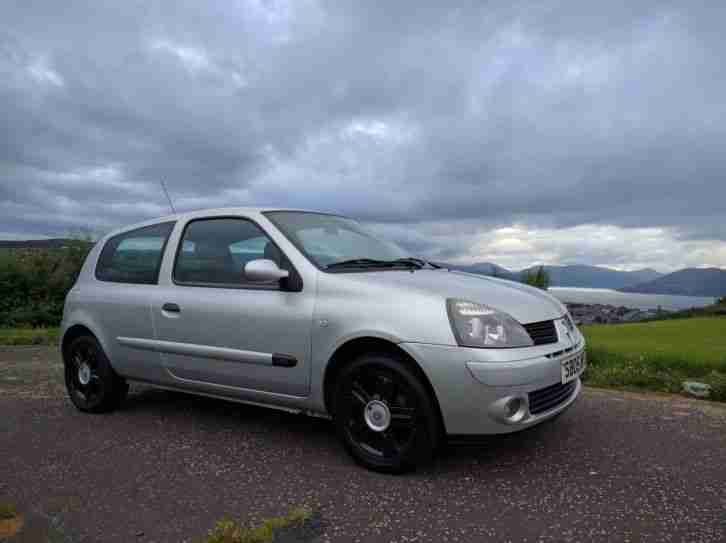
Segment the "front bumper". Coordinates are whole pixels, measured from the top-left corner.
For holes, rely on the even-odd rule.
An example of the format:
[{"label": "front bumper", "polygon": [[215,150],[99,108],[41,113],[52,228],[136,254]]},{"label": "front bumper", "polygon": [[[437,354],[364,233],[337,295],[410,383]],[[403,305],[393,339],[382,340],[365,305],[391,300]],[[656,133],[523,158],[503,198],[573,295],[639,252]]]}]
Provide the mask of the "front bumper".
[{"label": "front bumper", "polygon": [[[579,334],[574,344],[561,341],[555,344],[517,349],[480,349],[418,343],[403,343],[399,345],[419,362],[434,388],[447,434],[452,435],[473,435],[510,433],[533,426],[566,410],[576,399],[583,387],[578,377],[573,386],[557,405],[543,412],[531,414],[529,410],[529,394],[561,382],[561,365],[563,360],[585,351],[585,339]],[[520,398],[522,413],[511,421],[504,416],[507,403],[512,398]]]}]

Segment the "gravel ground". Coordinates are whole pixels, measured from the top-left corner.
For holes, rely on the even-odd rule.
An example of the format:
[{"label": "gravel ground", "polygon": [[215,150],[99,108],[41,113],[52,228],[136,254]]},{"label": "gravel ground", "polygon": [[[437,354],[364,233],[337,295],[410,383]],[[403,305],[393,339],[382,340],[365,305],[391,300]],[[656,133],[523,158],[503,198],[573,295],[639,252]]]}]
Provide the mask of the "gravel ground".
[{"label": "gravel ground", "polygon": [[205,533],[220,517],[229,516],[247,522],[284,514],[293,506],[308,505],[321,521],[319,528],[300,535],[299,540],[332,541],[677,541],[726,542],[726,407],[676,398],[587,390],[575,406],[555,422],[523,433],[490,439],[476,447],[451,448],[433,465],[409,476],[393,477],[372,473],[355,466],[338,444],[331,423],[248,406],[135,387],[123,409],[109,415],[85,415],[75,410],[62,394],[60,357],[53,348],[0,348],[0,500],[13,501],[25,515],[25,528],[16,541],[141,542],[191,541]]}]

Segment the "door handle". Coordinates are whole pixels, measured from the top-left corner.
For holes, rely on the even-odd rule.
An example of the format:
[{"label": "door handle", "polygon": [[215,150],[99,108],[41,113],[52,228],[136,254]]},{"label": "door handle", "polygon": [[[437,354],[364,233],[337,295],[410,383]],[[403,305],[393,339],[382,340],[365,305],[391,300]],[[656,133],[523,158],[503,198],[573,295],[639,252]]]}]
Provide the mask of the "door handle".
[{"label": "door handle", "polygon": [[166,303],[162,306],[162,310],[168,312],[179,313],[181,310],[179,305],[175,303]]}]

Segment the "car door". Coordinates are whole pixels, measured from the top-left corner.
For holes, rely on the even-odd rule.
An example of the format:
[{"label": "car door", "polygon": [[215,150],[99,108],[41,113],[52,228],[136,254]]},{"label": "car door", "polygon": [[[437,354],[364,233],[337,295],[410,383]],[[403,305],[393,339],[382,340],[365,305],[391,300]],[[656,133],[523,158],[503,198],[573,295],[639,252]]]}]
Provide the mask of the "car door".
[{"label": "car door", "polygon": [[214,389],[224,393],[244,396],[250,392],[281,394],[300,397],[308,395],[310,371],[311,322],[314,302],[311,285],[295,291],[284,288],[279,282],[265,284],[251,283],[244,278],[244,265],[251,260],[265,257],[277,260],[279,265],[295,273],[289,261],[260,226],[247,217],[197,217],[184,224],[175,249],[174,262],[168,277],[163,277],[160,288],[152,303],[152,314],[156,331],[157,347],[162,353],[162,362],[174,382],[194,388]]}]

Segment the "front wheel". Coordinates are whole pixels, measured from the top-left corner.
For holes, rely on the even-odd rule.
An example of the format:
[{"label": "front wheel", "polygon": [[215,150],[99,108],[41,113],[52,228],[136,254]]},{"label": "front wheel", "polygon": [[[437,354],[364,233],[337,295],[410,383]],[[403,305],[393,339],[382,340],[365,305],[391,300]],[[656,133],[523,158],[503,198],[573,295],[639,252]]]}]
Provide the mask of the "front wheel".
[{"label": "front wheel", "polygon": [[401,473],[431,460],[439,437],[438,420],[433,402],[421,379],[401,361],[387,354],[368,354],[358,358],[343,368],[338,376],[335,394],[334,414],[336,429],[346,448],[356,461],[369,469],[390,473]]},{"label": "front wheel", "polygon": [[85,412],[98,413],[110,411],[116,408],[125,397],[128,391],[128,384],[115,373],[101,346],[94,336],[84,335],[73,340],[64,351],[65,381],[68,394],[73,404],[80,410]]}]

